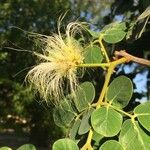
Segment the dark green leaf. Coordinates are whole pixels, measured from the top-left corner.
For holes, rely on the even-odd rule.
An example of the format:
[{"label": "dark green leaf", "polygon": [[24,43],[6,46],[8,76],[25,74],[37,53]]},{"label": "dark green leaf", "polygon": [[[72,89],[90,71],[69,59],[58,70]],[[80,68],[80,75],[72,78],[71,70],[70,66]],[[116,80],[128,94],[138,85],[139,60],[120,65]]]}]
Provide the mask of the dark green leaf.
[{"label": "dark green leaf", "polygon": [[133,87],[132,83],[130,79],[124,76],[120,76],[116,78],[115,78],[110,85],[109,84],[108,90],[106,94],[106,100],[110,102],[114,105],[118,107],[124,108],[123,107],[127,106],[131,98],[133,91]]},{"label": "dark green leaf", "polygon": [[78,88],[75,93],[76,93],[76,97],[74,101],[77,108],[79,112],[83,111],[84,110],[89,107],[89,106],[92,102],[94,100],[95,94],[95,89],[92,83],[90,82],[85,82],[81,84]]},{"label": "dark green leaf", "polygon": [[74,118],[75,117],[75,113],[72,108],[70,103],[69,100],[65,99],[64,99],[58,107],[57,105],[55,109],[54,110],[53,115],[54,121],[56,125],[61,127],[65,127],[69,126],[71,122]]},{"label": "dark green leaf", "polygon": [[120,131],[123,119],[121,114],[118,113],[118,112],[111,108],[102,107],[98,109],[93,112],[91,116],[91,123],[95,131],[100,134],[107,137],[111,137],[117,135],[119,132]]},{"label": "dark green leaf", "polygon": [[136,24],[136,21],[132,21],[134,22],[131,22],[128,30],[126,36],[126,40],[130,39],[132,36],[134,28]]},{"label": "dark green leaf", "polygon": [[79,150],[78,146],[77,145],[74,141],[70,139],[65,138],[63,139],[57,140],[53,145],[53,146],[52,150]]},{"label": "dark green leaf", "polygon": [[91,109],[85,112],[81,121],[81,124],[79,128],[78,134],[81,135],[86,133],[90,130],[90,126],[91,127],[89,122],[91,121],[89,120],[91,116],[91,115],[94,110],[92,107]]},{"label": "dark green leaf", "polygon": [[93,131],[93,134],[92,138],[94,141],[99,143],[100,141],[104,136],[100,134],[95,131]]},{"label": "dark green leaf", "polygon": [[134,110],[135,115],[137,115],[138,120],[142,125],[142,126],[150,132],[150,102],[146,102],[146,103],[138,105]]},{"label": "dark green leaf", "polygon": [[103,56],[101,51],[99,47],[97,46],[91,46],[85,49],[86,54],[85,52],[85,61],[84,59],[85,63],[101,63],[103,59]]},{"label": "dark green leaf", "polygon": [[96,149],[97,150],[99,148],[100,142],[103,138],[104,136],[97,133],[98,132],[93,131],[92,141],[93,139],[95,141],[93,145],[94,150]]},{"label": "dark green leaf", "polygon": [[69,135],[72,140],[76,140],[76,136],[78,133],[79,128],[81,123],[81,120],[79,119],[77,120],[76,120],[73,126],[70,131],[70,134]]}]

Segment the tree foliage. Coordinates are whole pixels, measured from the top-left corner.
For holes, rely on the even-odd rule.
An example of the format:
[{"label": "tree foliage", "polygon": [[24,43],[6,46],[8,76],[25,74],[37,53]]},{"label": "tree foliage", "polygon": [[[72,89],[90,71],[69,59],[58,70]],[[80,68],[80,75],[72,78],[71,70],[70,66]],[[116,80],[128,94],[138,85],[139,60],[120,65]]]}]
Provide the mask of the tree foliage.
[{"label": "tree foliage", "polygon": [[[25,126],[31,128],[31,138],[33,143],[39,143],[42,141],[47,144],[47,140],[51,143],[60,136],[61,132],[54,124],[52,121],[52,110],[53,106],[47,106],[46,102],[40,101],[40,97],[33,98],[32,91],[28,88],[22,85],[23,81],[28,69],[35,63],[31,54],[23,51],[25,49],[35,50],[40,51],[39,43],[33,42],[32,38],[17,28],[20,28],[27,31],[37,32],[41,34],[49,35],[57,29],[57,22],[60,15],[67,11],[68,12],[63,21],[64,24],[76,19],[91,22],[89,31],[92,39],[98,38],[100,34],[94,31],[100,30],[104,27],[101,33],[108,49],[108,55],[111,56],[114,49],[125,49],[132,54],[139,55],[140,57],[145,56],[143,50],[147,51],[149,47],[148,37],[149,30],[149,26],[146,22],[148,18],[145,14],[144,17],[136,17],[143,12],[149,5],[149,0],[144,1],[140,0],[136,5],[132,0],[127,2],[121,1],[104,1],[99,4],[96,0],[90,1],[85,1],[83,5],[81,5],[79,0],[75,1],[57,0],[45,0],[41,1],[37,0],[2,0],[0,6],[0,34],[1,32],[0,41],[1,46],[0,51],[0,86],[1,90],[0,95],[0,110],[2,124],[1,128],[14,127],[11,121],[12,118],[18,116],[23,119],[25,118],[27,122]],[[69,126],[71,122],[70,136],[76,141],[80,140],[78,136],[86,135],[92,125],[89,122],[91,115],[95,113],[94,109],[89,108],[89,104],[93,102],[98,96],[98,92],[102,85],[102,80],[101,85],[97,84],[104,76],[99,77],[99,71],[88,70],[91,72],[90,78],[93,78],[93,83],[87,82],[80,84],[82,88],[77,90],[77,97],[80,101],[75,100],[75,110],[71,108],[71,104],[67,100],[62,101],[62,109],[59,105],[53,113],[55,123],[60,126]],[[119,77],[112,81],[109,87],[105,98],[115,107],[122,108],[126,110],[132,110],[138,103],[134,101],[137,98],[141,99],[143,95],[147,96],[148,92],[143,93],[134,92],[131,101],[132,87],[130,80],[136,77],[136,73],[145,73],[148,69],[141,66],[137,66],[132,73],[126,74],[130,79],[123,76]],[[94,44],[87,48],[86,51],[85,63],[101,63],[104,61],[103,54],[99,49],[98,45]],[[131,133],[141,133],[143,138],[147,137],[139,125],[139,123],[147,130],[149,131],[149,129],[144,116],[137,116],[138,123],[137,121],[131,130]],[[111,108],[108,112],[110,111],[109,115],[114,114],[120,117],[118,128],[122,130],[121,131],[119,138],[119,142],[123,141],[120,137],[127,139],[131,135],[123,135],[123,130],[129,130],[127,125],[131,125],[131,121],[124,122],[122,129],[119,125],[122,120],[120,114]],[[116,20],[116,15],[123,15],[124,17],[122,21],[126,20],[126,26],[124,22],[121,24],[113,24],[112,22]],[[104,135],[100,135],[96,133],[96,140],[94,134],[93,139],[96,147],[97,142],[101,140]],[[134,111],[135,114],[142,113],[142,109],[147,110],[144,106],[139,105]],[[125,85],[116,86],[117,82],[122,83],[122,79],[130,90],[122,93],[125,89]],[[79,118],[73,123],[76,114],[83,111],[84,112],[82,117]],[[118,133],[114,128],[114,131],[105,131],[105,134],[112,135]],[[122,66],[122,71],[117,74],[117,76],[125,74],[125,66]],[[90,80],[87,72],[82,80],[83,81]],[[102,113],[106,112],[106,107],[98,110],[98,113]],[[21,49],[23,50],[20,52],[12,50],[5,47]],[[104,149],[109,147],[109,141],[101,147]],[[111,144],[118,145],[121,150],[121,146],[116,142],[110,141]],[[114,87],[120,89],[119,93],[116,97],[116,89]],[[16,124],[17,128],[21,128],[25,125]],[[56,132],[50,132],[50,128],[54,128]],[[86,87],[89,87],[85,89],[85,94],[81,89]],[[26,69],[17,75],[15,74],[24,69]],[[125,96],[125,98],[120,102],[120,98]],[[91,90],[93,94],[89,94],[88,90]],[[10,119],[8,117],[8,115],[14,116]],[[80,98],[87,93],[85,98]],[[136,126],[138,130],[132,129]],[[103,13],[106,7],[106,14]],[[103,119],[99,122],[103,124]],[[136,85],[134,84],[134,89],[136,89]],[[39,131],[39,135],[37,135],[37,131]],[[61,32],[64,32],[63,27]],[[132,66],[132,63],[127,66]],[[49,133],[51,137],[49,140]],[[125,128],[124,123],[127,127]],[[62,114],[64,115],[62,119]]]}]

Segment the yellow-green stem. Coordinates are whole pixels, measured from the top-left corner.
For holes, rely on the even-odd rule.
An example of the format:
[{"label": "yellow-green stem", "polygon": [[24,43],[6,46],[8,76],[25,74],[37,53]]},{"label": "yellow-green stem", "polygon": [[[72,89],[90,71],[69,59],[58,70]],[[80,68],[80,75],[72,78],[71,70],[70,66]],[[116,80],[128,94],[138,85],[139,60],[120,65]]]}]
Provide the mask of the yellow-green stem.
[{"label": "yellow-green stem", "polygon": [[134,118],[134,115],[132,115],[116,107],[112,105],[108,105],[117,111],[131,118],[131,119]]},{"label": "yellow-green stem", "polygon": [[92,134],[93,136],[93,132],[90,128],[89,134],[87,139],[87,143],[90,144],[91,144]]},{"label": "yellow-green stem", "polygon": [[[96,109],[97,109],[102,105],[104,104],[103,100],[106,92],[107,90],[107,89],[110,79],[115,67],[119,64],[126,62],[128,60],[126,58],[122,58],[120,59],[109,63],[108,61],[108,63],[104,63],[106,68],[106,66],[109,67],[108,70],[105,80],[105,81],[102,91],[100,95],[100,99],[99,97],[97,104],[96,102]],[[90,131],[89,131],[87,140],[85,144],[81,149],[82,150],[93,150],[92,145],[91,147],[91,142],[93,134],[93,132],[91,128]],[[82,64],[82,67],[92,67],[96,64]],[[128,117],[130,114],[127,113]],[[123,110],[122,113],[124,112]]]},{"label": "yellow-green stem", "polygon": [[102,42],[103,35],[102,34],[99,38],[99,42],[101,49],[101,50],[105,57],[108,64],[110,62],[107,52]]},{"label": "yellow-green stem", "polygon": [[123,114],[131,118],[131,119],[137,117],[137,113],[135,116],[135,114],[133,115],[124,111],[121,109],[115,106],[111,105],[111,103],[107,102],[102,102],[101,105],[102,106],[110,107]]},{"label": "yellow-green stem", "polygon": [[102,89],[100,96],[96,105],[97,105],[96,109],[97,107],[98,109],[103,101],[107,88],[112,74],[114,69],[114,65],[113,67],[112,63],[108,69],[107,75],[105,77],[105,82]]},{"label": "yellow-green stem", "polygon": [[109,67],[111,65],[108,63],[98,63],[96,64],[82,64],[76,66],[78,67]]},{"label": "yellow-green stem", "polygon": [[107,89],[110,79],[115,67],[119,64],[126,62],[128,60],[126,58],[122,58],[115,61],[111,62],[110,63],[110,67],[109,65],[108,71],[105,78],[105,82],[103,87],[99,98],[97,103],[96,104],[96,108],[99,108],[101,104],[102,103],[105,96],[105,94],[107,90]]},{"label": "yellow-green stem", "polygon": [[91,139],[92,141],[93,132],[91,128],[90,131],[89,131],[87,140],[85,144],[81,149],[82,150],[94,150],[91,145]]}]

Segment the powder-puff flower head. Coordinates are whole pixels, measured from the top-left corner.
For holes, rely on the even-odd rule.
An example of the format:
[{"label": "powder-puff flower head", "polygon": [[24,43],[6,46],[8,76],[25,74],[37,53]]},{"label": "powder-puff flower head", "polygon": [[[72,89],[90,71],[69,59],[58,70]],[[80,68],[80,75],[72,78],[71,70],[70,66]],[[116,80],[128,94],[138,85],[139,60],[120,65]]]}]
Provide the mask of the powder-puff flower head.
[{"label": "powder-puff flower head", "polygon": [[81,24],[77,22],[72,22],[74,23],[69,23],[66,28],[66,33],[63,37],[60,32],[60,29],[58,29],[58,34],[54,34],[51,36],[41,36],[40,39],[45,45],[44,49],[42,54],[36,53],[35,53],[40,59],[40,63],[28,72],[27,76],[26,77],[27,81],[31,84],[34,89],[37,90],[43,99],[48,100],[51,98],[56,101],[52,101],[55,103],[56,102],[64,96],[63,89],[64,85],[67,84],[70,92],[74,93],[78,83],[77,80],[77,65],[82,64],[84,59],[83,54],[83,49],[79,42],[73,37],[77,34],[75,33],[81,33],[82,26]]}]

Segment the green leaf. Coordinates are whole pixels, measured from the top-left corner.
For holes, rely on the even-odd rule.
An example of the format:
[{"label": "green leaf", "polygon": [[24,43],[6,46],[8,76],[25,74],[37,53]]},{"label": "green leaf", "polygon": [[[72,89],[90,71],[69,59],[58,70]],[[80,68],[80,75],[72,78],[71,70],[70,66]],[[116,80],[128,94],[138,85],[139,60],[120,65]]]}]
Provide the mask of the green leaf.
[{"label": "green leaf", "polygon": [[113,29],[126,30],[126,23],[124,22],[115,22],[111,23],[105,26],[104,27],[101,31],[101,33],[104,33],[109,30]]},{"label": "green leaf", "polygon": [[94,141],[99,143],[100,141],[104,136],[100,134],[95,131],[93,131],[93,134],[92,138]]},{"label": "green leaf", "polygon": [[138,120],[144,128],[148,130],[150,133],[150,102],[146,102],[146,103],[141,104],[137,106],[134,110],[135,115],[137,115]]},{"label": "green leaf", "polygon": [[65,99],[64,99],[59,106],[56,106],[55,110],[54,108],[53,116],[55,124],[60,127],[68,127],[73,119],[74,119],[75,115],[75,113],[72,108],[70,102],[69,104],[69,100]]},{"label": "green leaf", "polygon": [[82,118],[80,127],[79,128],[78,134],[81,135],[86,133],[90,130],[90,126],[91,128],[89,121],[91,120],[89,120],[91,116],[91,115],[94,110],[92,107],[91,109],[87,111],[83,114],[83,118]]},{"label": "green leaf", "polygon": [[57,140],[53,145],[52,150],[79,150],[78,146],[77,145],[74,141],[70,139],[65,138],[63,139]]},{"label": "green leaf", "polygon": [[76,93],[76,97],[74,101],[77,108],[80,113],[82,111],[89,107],[89,104],[91,104],[95,97],[95,89],[92,83],[90,82],[85,82],[81,84],[75,92]]},{"label": "green leaf", "polygon": [[126,106],[127,106],[132,96],[133,91],[133,87],[132,83],[130,79],[124,76],[120,76],[116,78],[115,78],[110,85],[109,84],[108,90],[106,94],[106,100],[110,102],[115,106],[120,107],[118,108],[122,108]]},{"label": "green leaf", "polygon": [[69,137],[73,140],[76,140],[76,136],[78,133],[79,128],[81,123],[81,120],[79,119],[77,120],[76,120],[73,126],[70,131]]},{"label": "green leaf", "polygon": [[94,130],[98,133],[102,135],[107,137],[111,137],[117,135],[119,132],[120,131],[123,119],[121,114],[118,113],[118,112],[111,108],[102,107],[98,109],[93,112],[91,116],[91,123],[93,127]]},{"label": "green leaf", "polygon": [[86,54],[85,52],[85,60],[84,58],[85,63],[101,63],[103,59],[103,56],[101,51],[99,47],[97,46],[91,46],[85,49]]},{"label": "green leaf", "polygon": [[104,40],[108,43],[113,43],[111,44],[116,43],[122,41],[126,34],[126,32],[120,30],[116,31],[118,30],[109,30],[111,31],[107,31],[103,37]]},{"label": "green leaf", "polygon": [[126,27],[125,23],[124,22],[122,23],[113,23],[105,27],[101,32],[102,35],[104,40],[108,43],[115,43],[119,42],[125,37],[126,33],[125,31]]},{"label": "green leaf", "polygon": [[16,150],[36,150],[35,146],[31,144],[25,144],[23,145]]},{"label": "green leaf", "polygon": [[95,31],[89,30],[91,29],[86,29],[91,35],[93,38],[98,38],[100,35],[100,33]]},{"label": "green leaf", "polygon": [[0,150],[13,150],[11,148],[7,147],[1,147]]},{"label": "green leaf", "polygon": [[134,124],[131,120],[127,119],[129,120],[126,120],[123,124],[120,134],[119,138],[119,142],[121,143],[125,150],[150,150],[150,137],[139,125],[137,121],[134,122]]},{"label": "green leaf", "polygon": [[99,150],[124,150],[124,149],[120,143],[114,140],[110,140],[108,141],[107,141],[103,144],[102,145]]},{"label": "green leaf", "polygon": [[93,139],[95,141],[93,145],[93,149],[95,150],[96,148],[97,150],[100,144],[101,139],[102,140],[104,136],[97,133],[98,132],[93,131],[92,141]]}]

